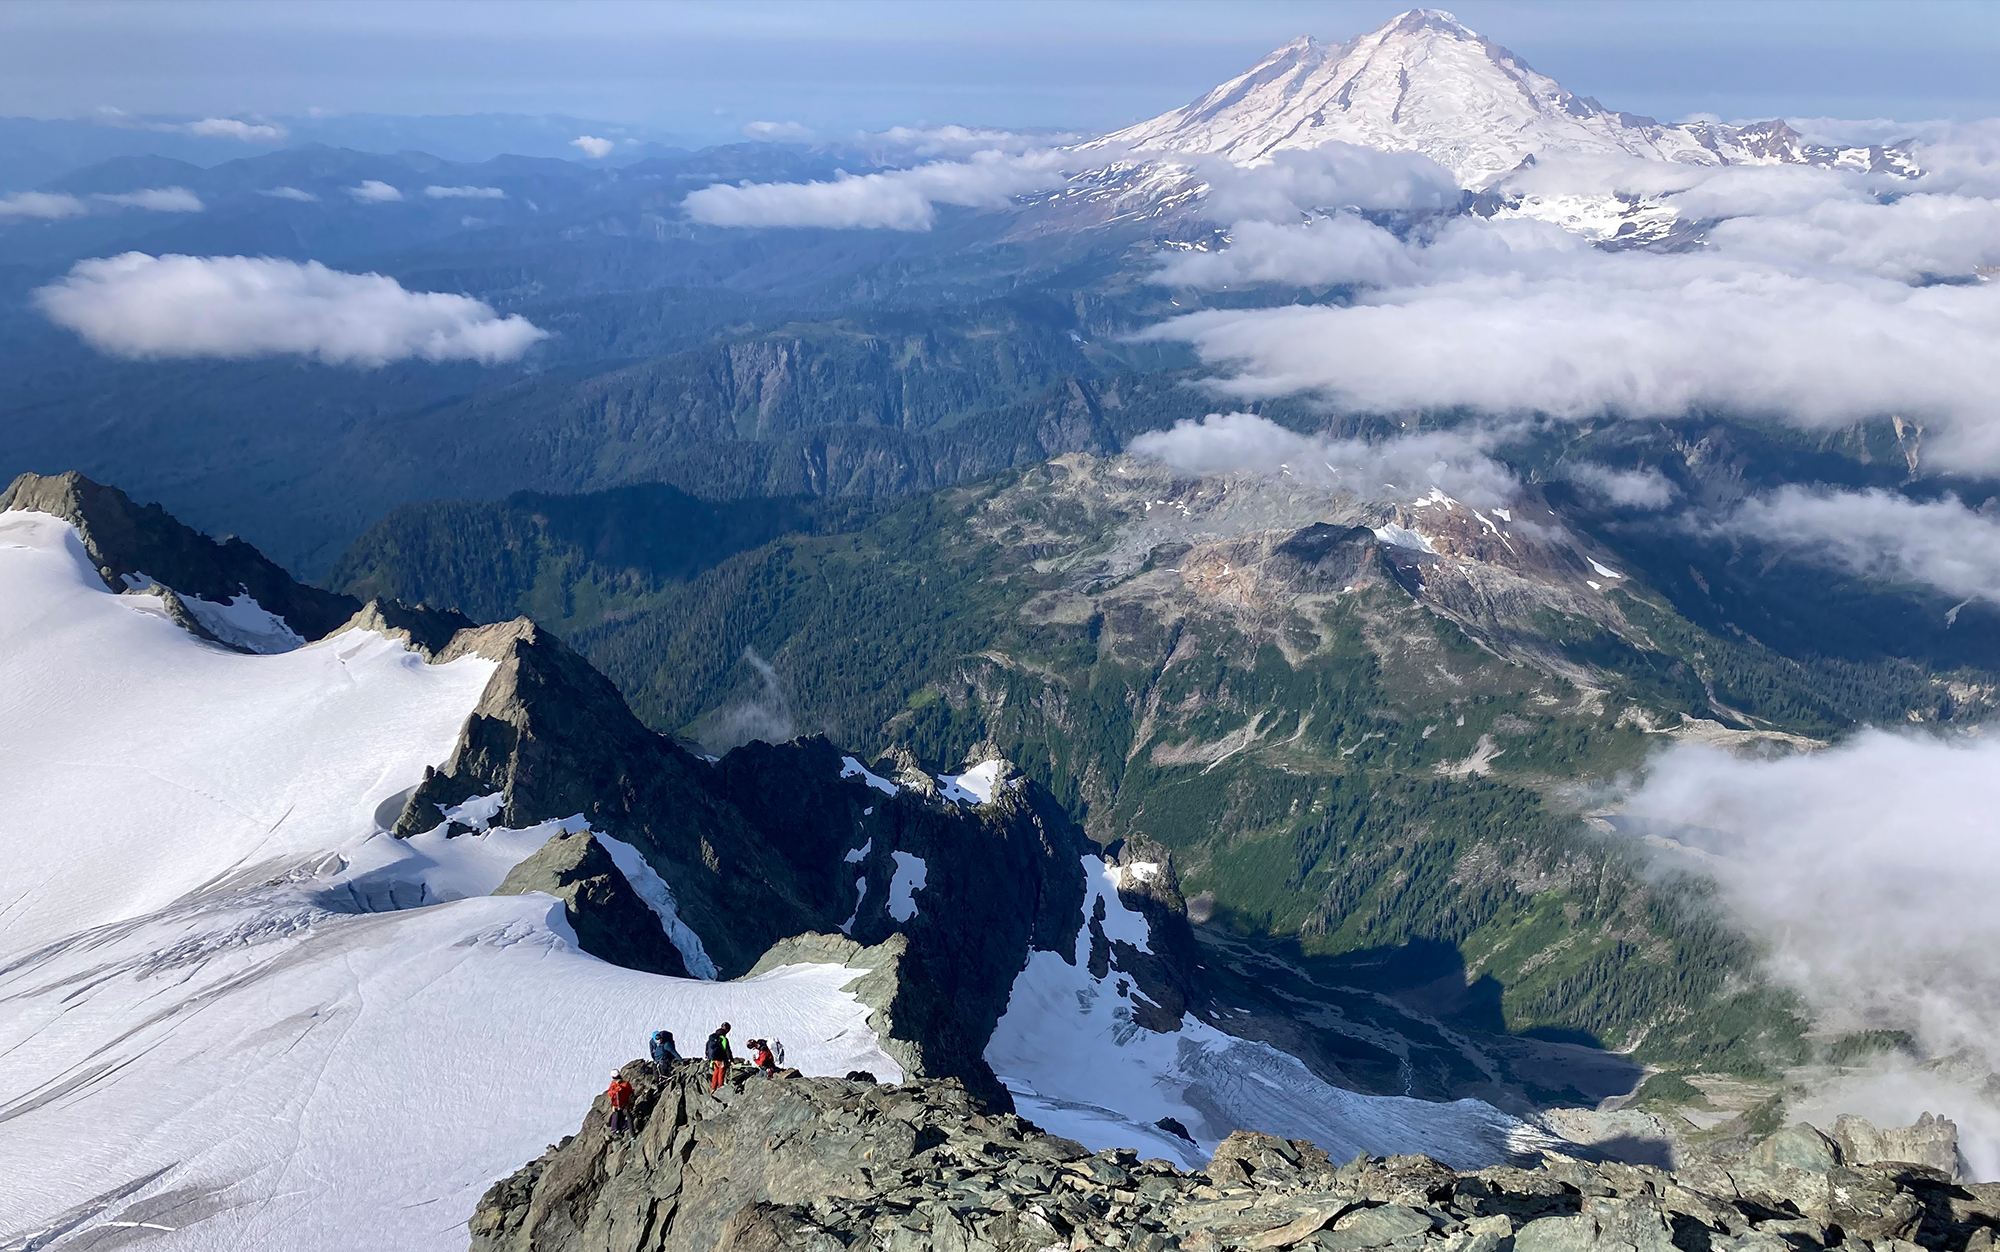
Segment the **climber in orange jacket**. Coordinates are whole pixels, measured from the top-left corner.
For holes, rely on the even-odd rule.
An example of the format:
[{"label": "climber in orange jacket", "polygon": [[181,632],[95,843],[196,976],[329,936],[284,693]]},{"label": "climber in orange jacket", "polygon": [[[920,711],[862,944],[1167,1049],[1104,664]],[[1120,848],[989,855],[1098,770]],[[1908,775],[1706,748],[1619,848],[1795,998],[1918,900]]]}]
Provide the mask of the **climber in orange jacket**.
[{"label": "climber in orange jacket", "polygon": [[635,1096],[634,1088],[615,1072],[606,1093],[610,1106],[609,1131],[614,1134],[628,1134],[633,1132],[632,1112]]}]

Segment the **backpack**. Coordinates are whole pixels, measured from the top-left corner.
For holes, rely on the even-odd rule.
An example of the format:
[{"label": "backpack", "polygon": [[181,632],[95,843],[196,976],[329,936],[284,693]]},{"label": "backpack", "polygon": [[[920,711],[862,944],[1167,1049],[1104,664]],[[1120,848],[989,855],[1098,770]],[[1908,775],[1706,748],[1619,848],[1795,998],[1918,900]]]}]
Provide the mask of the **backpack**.
[{"label": "backpack", "polygon": [[705,1052],[707,1059],[711,1061],[722,1061],[728,1059],[728,1051],[726,1039],[718,1032],[708,1037]]}]

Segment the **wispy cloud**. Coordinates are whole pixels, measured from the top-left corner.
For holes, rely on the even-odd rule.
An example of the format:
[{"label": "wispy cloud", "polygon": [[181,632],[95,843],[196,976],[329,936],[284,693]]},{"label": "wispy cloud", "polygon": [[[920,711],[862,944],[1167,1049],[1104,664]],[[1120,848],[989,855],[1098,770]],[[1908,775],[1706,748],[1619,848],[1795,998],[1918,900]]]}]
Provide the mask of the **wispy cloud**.
[{"label": "wispy cloud", "polygon": [[1324,481],[1367,500],[1404,498],[1437,487],[1449,495],[1483,507],[1507,503],[1518,485],[1514,474],[1489,454],[1501,434],[1486,428],[1431,431],[1379,441],[1334,438],[1297,433],[1259,415],[1238,412],[1177,421],[1169,430],[1144,433],[1131,440],[1127,451],[1192,475],[1289,472],[1295,479]]},{"label": "wispy cloud", "polygon": [[[1772,972],[1815,1007],[1829,1031],[1909,1030],[1929,1054],[1965,1053],[1986,1073],[2000,1071],[2000,927],[2000,846],[1992,837],[1992,814],[2000,808],[2000,741],[1984,737],[1952,740],[1870,731],[1835,749],[1774,760],[1740,758],[1709,748],[1681,745],[1657,759],[1627,808],[1633,814],[1674,825],[1677,838],[1704,851],[1734,913],[1770,945]],[[2000,1114],[1990,1092],[1934,1076],[1928,1083],[1875,1088],[1871,1109],[1900,1123],[1928,1110],[1958,1118],[1975,1177],[2000,1178]]]},{"label": "wispy cloud", "polygon": [[370,179],[357,185],[344,188],[348,195],[362,203],[385,203],[402,201],[405,197],[399,189],[383,181]]},{"label": "wispy cloud", "polygon": [[[1498,217],[1422,215],[1426,182],[1414,167],[1400,192],[1392,169],[1361,164],[1263,173],[1270,196],[1227,193],[1227,177],[1214,181],[1209,202],[1235,220],[1224,249],[1163,254],[1157,278],[1166,285],[1211,289],[1259,284],[1355,289],[1350,304],[1205,312],[1174,320],[1151,333],[1188,342],[1218,371],[1217,392],[1240,400],[1314,392],[1340,409],[1374,411],[1461,406],[1489,414],[1645,418],[1718,411],[1818,429],[1898,415],[1924,424],[1926,464],[1972,470],[2000,469],[2000,410],[1983,369],[2000,340],[2000,248],[2000,124],[1947,128],[1918,154],[1930,173],[1915,182],[1885,174],[1793,166],[1700,167],[1623,158],[1553,155],[1502,180]],[[1620,211],[1642,201],[1707,238],[1700,251],[1609,250],[1506,205],[1517,195],[1538,212],[1574,222]],[[1364,204],[1327,212],[1372,187],[1413,207],[1391,230]]]},{"label": "wispy cloud", "polygon": [[289,134],[284,126],[268,123],[253,123],[227,118],[205,118],[196,121],[178,124],[154,124],[152,129],[169,130],[197,136],[229,138],[251,143],[272,144],[282,142]]},{"label": "wispy cloud", "polygon": [[1570,462],[1559,467],[1559,476],[1584,488],[1608,503],[1624,508],[1655,510],[1667,508],[1679,496],[1679,489],[1658,470],[1649,468],[1638,470],[1618,470],[1592,462]]},{"label": "wispy cloud", "polygon": [[937,203],[974,207],[1003,207],[1015,196],[1062,182],[1065,154],[1050,152],[1011,155],[989,150],[963,162],[938,162],[903,170],[804,183],[717,184],[690,194],[683,205],[692,220],[712,225],[736,227],[821,227],[851,229],[882,228],[909,231],[928,231],[935,223]]},{"label": "wispy cloud", "polygon": [[1789,485],[1745,501],[1718,520],[1702,524],[1708,534],[1748,536],[1784,549],[1788,555],[1875,579],[1925,584],[1951,596],[2000,603],[2000,518],[1981,514],[1953,495],[1922,503],[1886,490],[1847,491]]},{"label": "wispy cloud", "polygon": [[483,302],[463,295],[409,291],[387,275],[338,272],[316,262],[301,263],[269,257],[155,256],[136,252],[78,262],[63,278],[34,292],[33,301],[52,321],[74,331],[106,354],[138,358],[241,358],[285,354],[311,357],[330,364],[377,366],[398,359],[469,360],[493,364],[517,359],[547,334],[518,315],[502,317]]},{"label": "wispy cloud", "polygon": [[431,185],[424,188],[424,196],[435,199],[507,199],[507,194],[502,188],[482,186],[453,186]]},{"label": "wispy cloud", "polygon": [[258,195],[301,202],[317,202],[320,198],[314,193],[293,186],[282,186],[258,191]]},{"label": "wispy cloud", "polygon": [[1547,414],[1562,418],[1679,416],[1695,409],[1764,416],[1824,428],[1897,413],[1936,426],[1926,453],[1960,466],[2000,467],[2000,425],[1985,362],[2000,339],[2000,289],[1990,285],[1917,287],[1860,274],[1793,273],[1724,257],[1580,254],[1546,257],[1515,271],[1445,273],[1435,280],[1363,292],[1351,306],[1203,312],[1176,319],[1148,333],[1193,344],[1204,360],[1229,370],[1217,391],[1244,399],[1314,391],[1346,408],[1373,411],[1459,406],[1506,414]]},{"label": "wispy cloud", "polygon": [[79,216],[87,212],[87,205],[74,195],[28,191],[0,197],[0,218],[30,218],[48,220]]},{"label": "wispy cloud", "polygon": [[614,141],[606,138],[584,135],[570,141],[570,145],[576,147],[586,156],[592,159],[601,159],[610,154],[615,146]]},{"label": "wispy cloud", "polygon": [[1296,222],[1302,213],[1334,209],[1395,210],[1433,212],[1455,207],[1466,197],[1451,173],[1429,158],[1417,153],[1384,151],[1338,142],[1312,149],[1280,152],[1261,164],[1245,167],[1217,158],[1196,160],[1193,167],[1209,186],[1203,213],[1219,221]]},{"label": "wispy cloud", "polygon": [[776,122],[772,121],[753,121],[742,127],[745,137],[762,142],[810,142],[815,136],[815,131],[795,121]]},{"label": "wispy cloud", "polygon": [[206,207],[200,199],[186,188],[175,186],[115,194],[99,193],[92,198],[111,205],[167,212],[201,212]]}]

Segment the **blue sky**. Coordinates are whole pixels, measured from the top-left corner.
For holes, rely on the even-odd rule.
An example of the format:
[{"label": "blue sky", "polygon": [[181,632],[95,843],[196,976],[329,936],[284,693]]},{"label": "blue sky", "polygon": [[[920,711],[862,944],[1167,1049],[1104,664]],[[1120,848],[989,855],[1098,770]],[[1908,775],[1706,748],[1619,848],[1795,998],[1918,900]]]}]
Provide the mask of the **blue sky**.
[{"label": "blue sky", "polygon": [[[1193,2],[1096,0],[931,3],[861,0],[709,3],[239,2],[235,0],[13,0],[0,6],[0,115],[81,116],[97,109],[200,115],[304,114],[309,110],[394,113],[553,112],[626,121],[701,138],[728,138],[750,120],[797,120],[828,131],[920,121],[1103,129],[1178,105],[1301,32],[1336,41],[1376,25],[1408,5],[1367,0]],[[1963,118],[2000,114],[2000,77],[1989,73],[2000,47],[2000,4],[1914,0],[1886,3],[1770,0],[1766,3],[1464,0],[1443,7],[1571,88],[1613,107],[1670,119],[1687,115]]]}]

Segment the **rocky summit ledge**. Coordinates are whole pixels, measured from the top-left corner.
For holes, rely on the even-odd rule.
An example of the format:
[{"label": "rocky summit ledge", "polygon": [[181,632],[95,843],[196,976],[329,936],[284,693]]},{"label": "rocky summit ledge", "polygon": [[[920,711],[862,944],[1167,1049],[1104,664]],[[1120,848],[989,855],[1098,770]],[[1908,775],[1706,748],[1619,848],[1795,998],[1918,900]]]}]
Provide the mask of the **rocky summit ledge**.
[{"label": "rocky summit ledge", "polygon": [[1836,1143],[1806,1125],[1779,1132],[1735,1162],[1704,1162],[1679,1172],[1548,1155],[1531,1167],[1504,1166],[1462,1173],[1424,1156],[1363,1157],[1338,1165],[1309,1143],[1238,1131],[1220,1145],[1205,1173],[1187,1173],[1129,1151],[1090,1152],[1013,1115],[989,1113],[954,1080],[922,1080],[891,1087],[867,1081],[752,1076],[709,1095],[704,1065],[681,1065],[662,1082],[639,1062],[623,1070],[637,1090],[636,1134],[612,1136],[601,1096],[578,1131],[487,1192],[470,1222],[473,1252],[840,1252],[869,1248],[892,1252],[1049,1252],[1106,1247],[1146,1252],[1287,1249],[1333,1252],[1378,1248],[1423,1252],[1807,1252],[1822,1247],[1874,1252],[1991,1252],[2000,1222],[2000,1184],[1961,1184],[1934,1167],[1888,1162],[1848,1165]]}]

